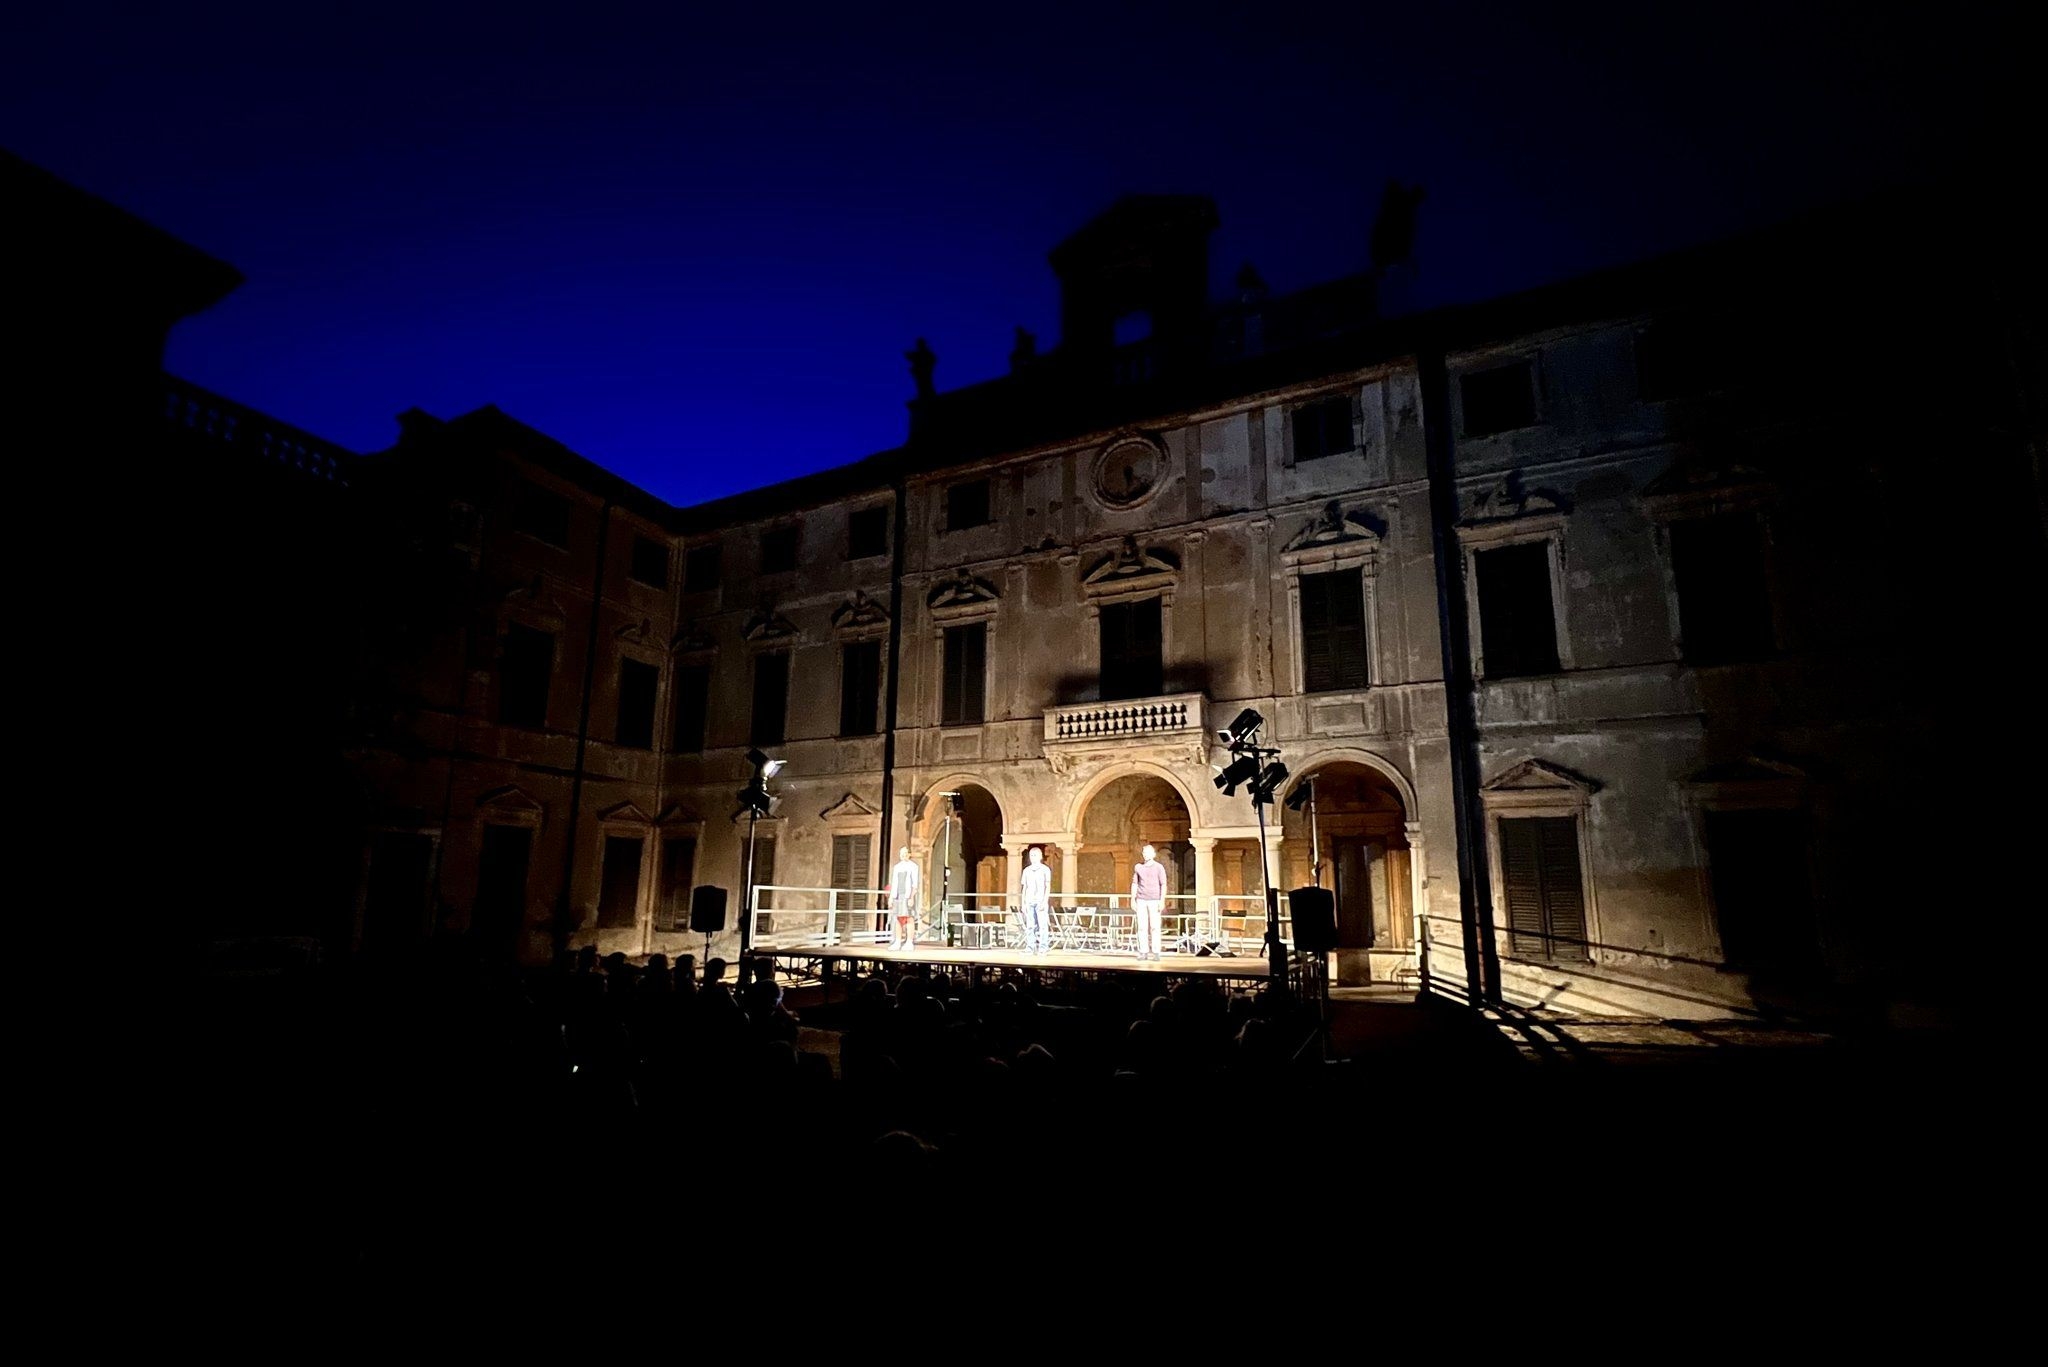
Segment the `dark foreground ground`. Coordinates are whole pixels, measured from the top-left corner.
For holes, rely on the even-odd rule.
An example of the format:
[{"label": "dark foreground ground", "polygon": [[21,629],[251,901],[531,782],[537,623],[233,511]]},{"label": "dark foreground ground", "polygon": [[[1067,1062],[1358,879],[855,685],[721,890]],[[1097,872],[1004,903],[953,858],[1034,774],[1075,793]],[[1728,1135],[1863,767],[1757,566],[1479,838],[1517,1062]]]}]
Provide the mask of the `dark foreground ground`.
[{"label": "dark foreground ground", "polygon": [[1325,1051],[1276,1006],[1189,994],[1163,1003],[1104,989],[1083,998],[878,981],[829,1006],[766,994],[684,993],[598,972],[530,977],[443,969],[382,975],[352,972],[199,984],[148,1044],[166,1063],[165,1122],[151,1152],[173,1176],[175,1203],[213,1251],[208,1277],[359,1295],[471,1277],[547,1284],[573,1267],[629,1278],[650,1258],[679,1269],[734,1256],[733,1231],[751,1232],[788,1257],[837,1256],[920,1210],[962,1250],[1021,1238],[1176,1258],[1179,1238],[1232,1241],[1292,1219],[1309,1239],[1431,1239],[1459,1231],[1540,1242],[1594,1238],[1612,1250],[1710,1244],[1740,1253],[1958,1236],[2021,1199],[2021,1159],[2037,1151],[2029,1085],[2012,1052],[1977,1037],[1854,1036],[1770,1047],[1629,1054],[1620,1066],[1587,1049],[1547,1058],[1497,1022],[1448,1004],[1351,1005]]}]

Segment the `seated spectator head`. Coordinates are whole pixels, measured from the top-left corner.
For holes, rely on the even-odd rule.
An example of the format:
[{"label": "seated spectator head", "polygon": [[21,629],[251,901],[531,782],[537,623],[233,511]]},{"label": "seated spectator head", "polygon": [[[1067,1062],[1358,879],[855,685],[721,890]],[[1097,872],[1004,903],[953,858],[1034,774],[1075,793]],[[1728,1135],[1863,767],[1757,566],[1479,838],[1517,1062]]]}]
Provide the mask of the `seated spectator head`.
[{"label": "seated spectator head", "polygon": [[712,957],[706,961],[704,968],[704,983],[708,986],[722,983],[728,963],[721,957]]}]

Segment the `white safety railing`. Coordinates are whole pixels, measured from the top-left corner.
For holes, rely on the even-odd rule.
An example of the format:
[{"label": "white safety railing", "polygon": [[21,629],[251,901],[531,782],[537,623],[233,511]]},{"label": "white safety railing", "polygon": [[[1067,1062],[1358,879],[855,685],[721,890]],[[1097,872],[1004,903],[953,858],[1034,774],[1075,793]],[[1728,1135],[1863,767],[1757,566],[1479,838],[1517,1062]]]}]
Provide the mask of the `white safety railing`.
[{"label": "white safety railing", "polygon": [[[754,889],[749,943],[761,950],[890,946],[895,940],[895,914],[883,907],[883,890],[767,885]],[[1263,951],[1267,916],[1264,896],[1257,894],[1173,894],[1165,898],[1160,937],[1167,950],[1186,953],[1255,954]],[[953,893],[944,909],[934,904],[918,908],[915,931],[919,946],[982,949],[1024,947],[1021,909],[1004,893]],[[1049,928],[1054,949],[1128,952],[1136,947],[1135,916],[1128,893],[1055,893],[1052,899]],[[1291,931],[1284,899],[1279,913],[1282,943],[1291,949]]]}]

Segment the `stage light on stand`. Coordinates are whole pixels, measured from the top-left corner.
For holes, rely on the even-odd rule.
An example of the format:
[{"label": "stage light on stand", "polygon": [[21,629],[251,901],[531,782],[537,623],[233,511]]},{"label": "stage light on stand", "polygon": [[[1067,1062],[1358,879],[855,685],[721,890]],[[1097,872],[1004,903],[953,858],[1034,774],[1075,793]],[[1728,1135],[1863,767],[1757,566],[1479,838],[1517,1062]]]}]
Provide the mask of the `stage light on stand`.
[{"label": "stage light on stand", "polygon": [[1289,772],[1286,766],[1274,759],[1251,782],[1251,796],[1254,803],[1259,806],[1269,805],[1274,799],[1275,794],[1285,782]]},{"label": "stage light on stand", "polygon": [[1263,726],[1264,717],[1254,709],[1247,708],[1242,710],[1231,724],[1218,732],[1219,741],[1226,746],[1235,749],[1251,742],[1256,732]]},{"label": "stage light on stand", "polygon": [[1250,755],[1238,756],[1229,766],[1220,769],[1213,779],[1215,786],[1227,796],[1234,796],[1239,785],[1253,781],[1259,776],[1260,767],[1257,759]]},{"label": "stage light on stand", "polygon": [[776,815],[782,800],[767,790],[767,781],[783,769],[784,761],[771,758],[759,749],[750,749],[746,757],[754,770],[747,785],[735,795],[748,817],[749,825],[743,896],[740,925],[741,936],[740,959],[744,962],[750,952],[754,907],[755,831],[758,820]]}]

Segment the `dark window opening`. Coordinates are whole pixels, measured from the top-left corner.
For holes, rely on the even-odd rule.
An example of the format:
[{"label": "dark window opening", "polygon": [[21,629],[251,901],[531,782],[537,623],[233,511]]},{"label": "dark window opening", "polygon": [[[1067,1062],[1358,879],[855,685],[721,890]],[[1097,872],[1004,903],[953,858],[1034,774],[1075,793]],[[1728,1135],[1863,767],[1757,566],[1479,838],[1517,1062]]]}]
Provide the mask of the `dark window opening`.
[{"label": "dark window opening", "polygon": [[672,750],[681,753],[698,753],[705,747],[711,672],[709,664],[683,664],[676,669],[675,722],[671,743]]},{"label": "dark window opening", "polygon": [[670,563],[670,552],[666,543],[642,536],[636,536],[633,544],[628,576],[641,584],[663,589],[667,588]]},{"label": "dark window opening", "polygon": [[531,728],[545,727],[554,658],[554,638],[552,634],[514,623],[508,625],[502,648],[499,683],[499,722],[504,725]]},{"label": "dark window opening", "polygon": [[1337,396],[1300,406],[1292,414],[1293,440],[1292,445],[1294,460],[1298,463],[1354,451],[1357,444],[1354,438],[1352,404],[1349,396]]},{"label": "dark window opening", "polygon": [[1659,320],[1635,335],[1635,355],[1639,398],[1646,402],[1700,396],[1726,387],[1732,376],[1728,344],[1700,325]]},{"label": "dark window opening", "polygon": [[766,574],[790,572],[796,568],[800,527],[794,523],[765,530],[761,538],[761,573]]},{"label": "dark window opening", "polygon": [[1489,679],[1557,672],[1559,664],[1547,542],[1534,542],[1477,552],[1475,557],[1481,630],[1482,672]]},{"label": "dark window opening", "polygon": [[889,509],[884,505],[856,510],[849,516],[847,558],[851,560],[883,555],[887,549],[887,521]]},{"label": "dark window opening", "polygon": [[1158,696],[1163,688],[1162,645],[1162,599],[1153,598],[1132,602],[1103,604],[1099,614],[1101,657],[1100,696],[1104,700]]},{"label": "dark window opening", "polygon": [[1369,681],[1369,651],[1361,569],[1301,575],[1299,592],[1304,672],[1304,690],[1311,693],[1368,687]]},{"label": "dark window opening", "polygon": [[862,641],[847,644],[842,649],[842,683],[839,734],[843,736],[871,735],[877,730],[881,641]]},{"label": "dark window opening", "polygon": [[958,531],[987,524],[990,520],[990,494],[989,483],[985,478],[952,485],[946,491],[946,527],[948,531]]},{"label": "dark window opening", "polygon": [[[832,887],[838,889],[867,889],[870,880],[871,839],[868,835],[835,835],[833,839],[832,862]],[[840,906],[847,909],[864,910],[869,906],[868,895],[864,891],[841,897]]]},{"label": "dark window opening", "polygon": [[669,931],[687,931],[689,924],[691,895],[694,884],[696,840],[690,837],[672,837],[664,840],[659,897],[656,913],[657,929]]},{"label": "dark window opening", "polygon": [[645,840],[639,837],[607,836],[604,845],[597,929],[629,929],[637,923],[637,902]]},{"label": "dark window opening", "polygon": [[1463,434],[1468,437],[1481,437],[1530,426],[1536,421],[1532,363],[1527,360],[1463,376],[1460,382],[1463,411]]},{"label": "dark window opening", "polygon": [[527,913],[527,890],[533,830],[520,826],[488,825],[483,829],[477,889],[471,917],[471,931],[479,946],[494,954],[516,954]]},{"label": "dark window opening", "polygon": [[715,544],[692,547],[685,553],[684,592],[695,593],[716,589],[720,583],[721,547]]},{"label": "dark window opening", "polygon": [[1503,876],[1512,952],[1516,955],[1549,959],[1589,959],[1576,817],[1543,817],[1539,818],[1504,818],[1499,822]]},{"label": "dark window opening", "polygon": [[633,659],[621,659],[618,682],[618,714],[615,740],[622,747],[651,749],[654,742],[654,724],[659,675],[658,667]]},{"label": "dark window opening", "polygon": [[755,746],[780,744],[784,741],[789,681],[790,657],[787,652],[776,652],[755,656],[750,741]]},{"label": "dark window opening", "polygon": [[1706,812],[1705,829],[1715,907],[1725,961],[1729,966],[1768,973],[1799,974],[1815,970],[1820,958],[1808,864],[1806,815],[1794,809],[1752,809]]},{"label": "dark window opening", "polygon": [[372,838],[369,871],[364,894],[362,945],[366,954],[417,944],[431,932],[430,880],[434,842],[426,835],[415,832],[378,831]]},{"label": "dark window opening", "polygon": [[521,481],[515,496],[514,525],[517,530],[558,548],[566,548],[569,540],[570,504],[566,499],[529,481]]},{"label": "dark window opening", "polygon": [[1775,642],[1765,568],[1763,528],[1754,515],[1731,514],[1674,523],[1668,528],[1678,597],[1682,655],[1690,664],[1709,665],[1764,659],[1774,652]]},{"label": "dark window opening", "polygon": [[974,624],[946,629],[944,637],[944,679],[942,703],[942,725],[980,724],[984,718],[986,623]]}]

